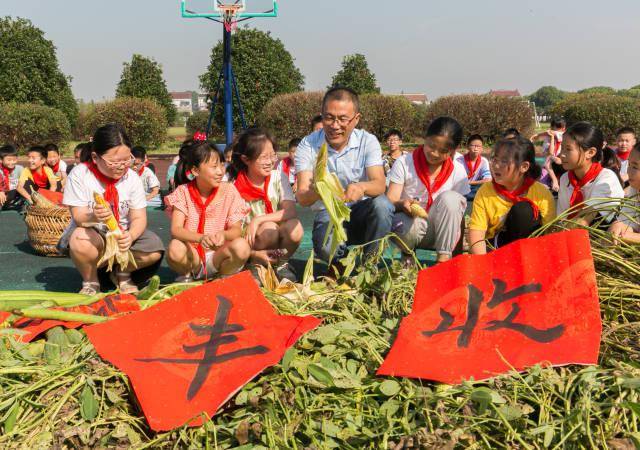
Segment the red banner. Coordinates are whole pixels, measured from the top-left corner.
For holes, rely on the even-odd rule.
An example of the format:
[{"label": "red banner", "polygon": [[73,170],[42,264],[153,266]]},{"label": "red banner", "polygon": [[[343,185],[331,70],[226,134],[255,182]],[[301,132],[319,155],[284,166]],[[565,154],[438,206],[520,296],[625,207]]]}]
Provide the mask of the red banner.
[{"label": "red banner", "polygon": [[470,378],[483,379],[514,369],[521,370],[539,363],[550,365],[583,364],[597,364],[602,327],[595,275],[588,234],[585,230],[574,230],[532,239],[521,240],[486,255],[464,255],[419,272],[412,313],[402,321],[397,338],[377,374],[425,379],[454,384]]},{"label": "red banner", "polygon": [[[127,294],[110,295],[90,305],[68,308],[52,308],[55,309],[80,313],[107,316],[113,316],[138,311],[140,310],[139,303],[135,296]],[[46,331],[57,326],[62,326],[66,328],[78,328],[85,324],[78,322],[67,322],[55,320],[26,318],[21,318],[14,322],[11,327],[25,332],[25,334],[20,334],[15,337],[24,342],[30,342]],[[0,323],[4,322],[12,313],[7,312],[0,312]]]},{"label": "red banner", "polygon": [[318,326],[322,321],[313,317],[279,316],[263,294],[248,271],[232,277],[206,284],[188,290],[147,310],[108,322],[87,327],[85,331],[101,357],[107,360],[128,375],[149,425],[155,431],[169,430],[187,424],[194,426],[202,424],[202,412],[212,417],[224,403],[245,384],[265,369],[278,363],[287,349],[295,343],[300,336]]}]

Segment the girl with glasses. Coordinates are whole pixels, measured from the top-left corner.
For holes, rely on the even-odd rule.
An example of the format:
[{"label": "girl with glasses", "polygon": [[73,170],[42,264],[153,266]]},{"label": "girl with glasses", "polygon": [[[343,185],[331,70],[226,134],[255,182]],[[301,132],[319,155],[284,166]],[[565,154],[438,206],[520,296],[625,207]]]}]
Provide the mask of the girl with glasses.
[{"label": "girl with glasses", "polygon": [[[124,129],[117,124],[108,124],[98,129],[93,137],[89,161],[80,164],[69,174],[62,203],[70,207],[72,218],[71,225],[63,235],[58,245],[62,249],[68,249],[71,257],[83,280],[81,293],[93,295],[100,291],[99,275],[106,280],[104,267],[96,267],[105,247],[106,228],[101,225],[113,215],[123,232],[118,241],[120,251],[132,250],[137,267],[117,267],[110,277],[122,293],[136,293],[138,285],[153,275],[159,267],[164,251],[163,244],[157,235],[147,229],[147,222],[145,193],[141,180],[131,169],[131,143]],[[100,193],[110,206],[105,208],[94,203],[94,193]]]},{"label": "girl with glasses", "polygon": [[289,257],[295,253],[303,237],[304,232],[295,209],[295,198],[288,176],[282,171],[274,169],[274,164],[277,160],[275,142],[268,132],[259,128],[251,128],[242,133],[233,148],[232,163],[229,173],[231,179],[245,201],[249,204],[250,210],[245,222],[244,230],[246,239],[251,248],[251,262],[263,265],[272,264],[279,278],[286,278],[295,282],[297,277],[288,264]]},{"label": "girl with glasses", "polygon": [[535,162],[535,148],[531,142],[521,137],[515,137],[510,139],[502,139],[495,144],[490,159],[492,182],[483,184],[475,197],[469,227],[469,235],[470,253],[475,254],[483,254],[487,253],[486,240],[495,248],[501,247],[518,239],[526,238],[543,225],[555,219],[555,205],[552,194],[544,185],[537,181],[541,174],[541,167]]}]

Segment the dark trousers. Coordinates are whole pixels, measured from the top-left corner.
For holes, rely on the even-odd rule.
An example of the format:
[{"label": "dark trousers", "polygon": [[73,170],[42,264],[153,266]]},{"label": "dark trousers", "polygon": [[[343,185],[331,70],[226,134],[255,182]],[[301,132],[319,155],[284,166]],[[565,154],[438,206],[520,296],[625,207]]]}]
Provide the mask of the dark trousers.
[{"label": "dark trousers", "polygon": [[23,208],[24,200],[18,193],[16,189],[5,192],[7,197],[6,202],[2,206],[1,210],[15,210],[19,211]]},{"label": "dark trousers", "polygon": [[[350,221],[344,224],[348,239],[343,243],[339,243],[333,259],[343,258],[346,254],[348,245],[359,245],[375,241],[385,236],[390,232],[395,208],[384,194],[377,197],[364,199],[351,206]],[[329,263],[332,236],[328,237],[327,242],[323,245],[324,238],[330,222],[328,213],[325,209],[317,213],[313,225],[312,240],[316,256]],[[365,253],[369,254],[377,250],[378,243],[365,246]]]},{"label": "dark trousers", "polygon": [[[28,179],[25,183],[24,185],[24,189],[31,195],[33,191],[37,191],[41,188],[39,186],[35,184],[32,180]],[[56,188],[57,192],[61,192],[62,185],[60,181],[58,181],[56,185]],[[46,189],[51,189],[51,185],[50,187],[49,183]]]},{"label": "dark trousers", "polygon": [[504,225],[495,237],[493,245],[497,248],[504,246],[519,239],[527,238],[534,232],[542,226],[540,214],[535,220],[533,209],[530,203],[522,201],[513,205],[506,217]]}]

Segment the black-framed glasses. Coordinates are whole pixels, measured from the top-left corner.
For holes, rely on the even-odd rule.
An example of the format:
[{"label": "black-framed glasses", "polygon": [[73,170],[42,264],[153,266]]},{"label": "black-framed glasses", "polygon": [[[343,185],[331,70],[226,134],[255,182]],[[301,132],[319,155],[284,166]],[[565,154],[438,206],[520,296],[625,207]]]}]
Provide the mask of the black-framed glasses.
[{"label": "black-framed glasses", "polygon": [[345,117],[335,117],[331,115],[327,114],[323,114],[322,116],[322,120],[324,124],[329,125],[333,125],[334,122],[337,122],[340,126],[344,126],[343,127],[348,125],[357,117],[359,113],[357,113],[352,117],[351,118]]}]

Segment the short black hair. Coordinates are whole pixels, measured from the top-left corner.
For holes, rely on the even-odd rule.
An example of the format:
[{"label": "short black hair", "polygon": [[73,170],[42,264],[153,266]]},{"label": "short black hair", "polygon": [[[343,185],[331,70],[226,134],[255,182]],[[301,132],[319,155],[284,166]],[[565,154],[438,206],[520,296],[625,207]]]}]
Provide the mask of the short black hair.
[{"label": "short black hair", "polygon": [[288,148],[289,149],[293,147],[297,147],[301,142],[301,139],[299,138],[294,138],[289,141]]},{"label": "short black hair", "polygon": [[360,112],[360,106],[358,94],[352,89],[347,87],[337,86],[333,87],[326,92],[323,98],[322,105],[323,113],[326,103],[333,100],[338,101],[351,101],[354,105],[355,112],[358,113]]},{"label": "short black hair", "polygon": [[529,140],[519,136],[512,138],[504,138],[497,141],[492,150],[492,156],[500,153],[509,158],[510,163],[513,163],[518,166],[525,162],[529,162],[529,169],[525,175],[536,180],[541,177],[542,169],[536,161],[535,147]]},{"label": "short black hair", "polygon": [[473,141],[478,140],[482,142],[484,145],[484,140],[482,136],[479,134],[473,134],[469,136],[467,140],[467,145],[468,145]]},{"label": "short black hair", "polygon": [[134,146],[131,150],[131,154],[132,154],[134,158],[138,158],[139,159],[144,160],[147,154],[146,149],[142,146]]},{"label": "short black hair", "polygon": [[319,115],[314,116],[311,121],[311,128],[315,127],[316,124],[321,123],[322,123],[323,119],[321,114],[317,114]]},{"label": "short black hair", "polygon": [[622,134],[633,134],[635,138],[636,134],[635,131],[633,128],[625,126],[621,128],[616,131],[616,137]]},{"label": "short black hair", "polygon": [[46,160],[47,158],[47,152],[44,147],[40,146],[33,146],[28,149],[27,154],[32,153],[39,153],[42,158]]},{"label": "short black hair", "polygon": [[516,137],[520,136],[520,133],[518,129],[516,128],[508,128],[503,132],[502,137],[505,138],[508,136]]},{"label": "short black hair", "polygon": [[391,136],[397,136],[401,141],[403,138],[403,136],[400,130],[396,129],[390,129],[384,136],[384,140],[388,140]]},{"label": "short black hair", "polygon": [[46,151],[47,155],[49,151],[53,151],[57,153],[57,154],[61,154],[57,145],[53,143],[49,143],[44,146],[45,153]]},{"label": "short black hair", "polygon": [[565,119],[560,117],[555,117],[551,119],[550,124],[550,128],[554,130],[558,130],[561,129],[566,128],[567,124]]},{"label": "short black hair", "polygon": [[452,150],[458,148],[463,138],[463,129],[459,122],[452,117],[444,116],[440,116],[433,120],[428,126],[425,132],[425,137],[438,136],[442,136],[448,138],[448,148]]},{"label": "short black hair", "polygon": [[573,124],[563,135],[575,141],[582,151],[586,151],[592,148],[596,148],[596,153],[592,160],[594,162],[598,162],[602,161],[604,141],[604,136],[601,130],[592,124],[584,121]]},{"label": "short black hair", "polygon": [[1,159],[7,156],[17,156],[18,152],[16,147],[10,144],[3,145],[5,146],[0,147],[0,159]]}]

